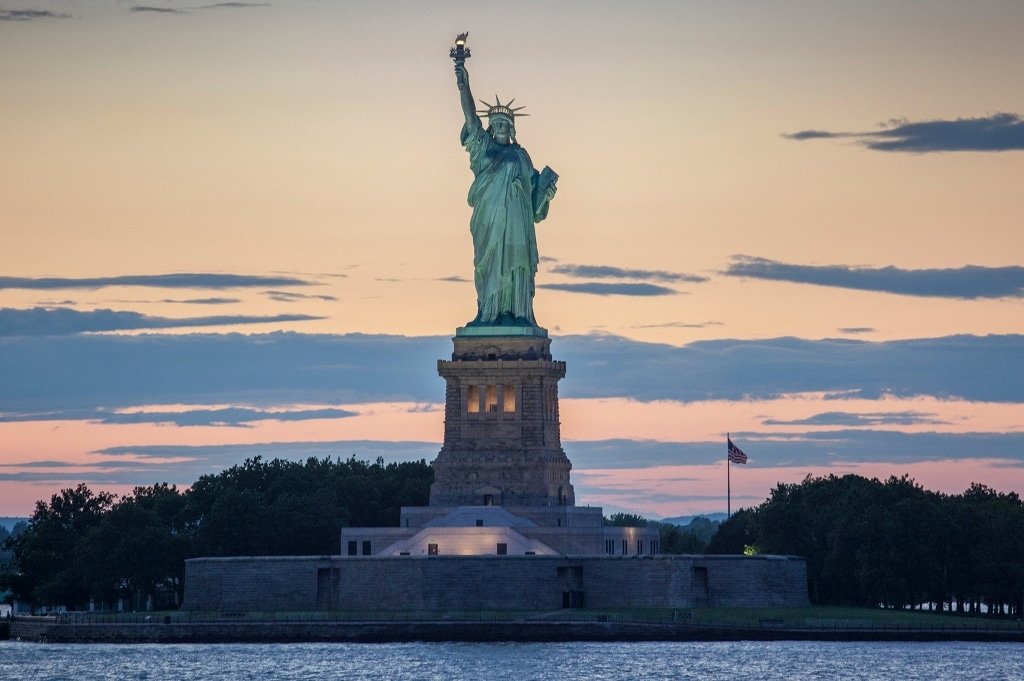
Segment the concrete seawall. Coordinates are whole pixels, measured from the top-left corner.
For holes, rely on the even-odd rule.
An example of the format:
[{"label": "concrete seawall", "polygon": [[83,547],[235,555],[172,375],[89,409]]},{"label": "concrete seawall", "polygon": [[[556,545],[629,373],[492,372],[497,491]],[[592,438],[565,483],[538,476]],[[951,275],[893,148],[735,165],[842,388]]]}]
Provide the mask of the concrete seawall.
[{"label": "concrete seawall", "polygon": [[1024,642],[1024,631],[970,629],[848,628],[813,629],[792,627],[707,627],[682,624],[662,624],[606,622],[290,622],[88,623],[60,623],[47,618],[15,618],[10,625],[11,638],[24,641],[59,643],[177,643],[396,642],[424,641],[429,642],[460,641],[472,642],[655,641],[810,640],[833,641],[952,641]]}]

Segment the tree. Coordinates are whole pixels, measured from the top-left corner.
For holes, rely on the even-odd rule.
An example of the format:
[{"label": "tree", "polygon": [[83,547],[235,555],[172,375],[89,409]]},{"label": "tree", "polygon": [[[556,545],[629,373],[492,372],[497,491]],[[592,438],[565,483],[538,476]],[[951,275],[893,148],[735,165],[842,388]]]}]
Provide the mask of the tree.
[{"label": "tree", "polygon": [[154,603],[164,601],[176,606],[183,599],[184,561],[191,554],[191,544],[185,532],[182,514],[186,500],[175,487],[162,483],[148,487],[136,487],[131,495],[120,499],[80,541],[78,550],[82,553],[91,594],[94,600],[112,605],[116,599],[124,599],[140,608],[147,602]]},{"label": "tree", "polygon": [[119,598],[140,609],[150,603],[176,605],[183,597],[184,560],[196,556],[337,554],[342,525],[397,526],[400,506],[426,505],[434,472],[426,462],[392,463],[310,458],[303,462],[254,458],[215,475],[203,476],[186,494],[165,483],[135,488],[131,494],[118,499],[106,492],[94,493],[83,484],[53,496],[49,504],[39,502],[29,524],[19,536],[7,540],[14,563],[1,582],[13,590],[16,597],[36,604],[80,608],[90,603],[113,605]]},{"label": "tree", "polygon": [[38,603],[79,608],[87,604],[90,593],[85,575],[87,571],[81,555],[75,550],[77,540],[100,522],[101,517],[113,504],[114,496],[106,492],[94,493],[81,483],[75,489],[65,489],[51,497],[50,503],[38,502],[27,529],[11,541],[16,568],[10,582],[16,598]]},{"label": "tree", "polygon": [[733,514],[718,527],[718,531],[712,536],[705,550],[706,554],[731,555],[742,555],[746,546],[755,545],[754,528],[755,512],[750,509],[741,509]]},{"label": "tree", "polygon": [[618,527],[647,527],[648,521],[640,515],[627,513],[616,513],[604,518],[604,525]]}]

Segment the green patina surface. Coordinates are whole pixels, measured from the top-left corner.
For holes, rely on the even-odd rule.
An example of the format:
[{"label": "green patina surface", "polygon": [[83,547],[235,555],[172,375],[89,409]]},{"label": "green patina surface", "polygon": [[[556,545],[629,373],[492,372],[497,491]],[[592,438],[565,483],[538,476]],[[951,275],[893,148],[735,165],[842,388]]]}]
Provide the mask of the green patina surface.
[{"label": "green patina surface", "polygon": [[503,325],[475,325],[473,326],[459,327],[455,334],[460,337],[528,337],[547,338],[548,334],[546,329],[533,325],[525,326]]},{"label": "green patina surface", "polygon": [[[477,315],[466,327],[484,329],[493,325],[529,328],[531,333],[517,335],[537,335],[533,310],[534,282],[539,260],[534,224],[547,218],[550,203],[556,192],[557,173],[546,167],[543,171],[536,170],[528,153],[516,140],[515,120],[520,107],[511,107],[512,102],[485,104],[486,110],[478,112],[470,87],[465,61],[469,51],[452,52],[455,63],[455,74],[465,121],[461,133],[461,142],[469,154],[474,180],[469,190],[468,201],[473,210],[470,226],[474,247],[474,280],[477,296]],[[484,331],[467,335],[512,335],[506,331],[499,334]],[[487,127],[482,124],[479,113],[487,114]]]}]

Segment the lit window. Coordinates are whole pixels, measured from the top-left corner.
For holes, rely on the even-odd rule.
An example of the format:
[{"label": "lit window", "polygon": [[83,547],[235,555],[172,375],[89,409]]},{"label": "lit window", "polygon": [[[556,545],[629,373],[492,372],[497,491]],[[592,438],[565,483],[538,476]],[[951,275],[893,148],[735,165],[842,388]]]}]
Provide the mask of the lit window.
[{"label": "lit window", "polygon": [[505,384],[503,388],[503,405],[502,412],[511,414],[516,412],[516,390],[514,385]]}]

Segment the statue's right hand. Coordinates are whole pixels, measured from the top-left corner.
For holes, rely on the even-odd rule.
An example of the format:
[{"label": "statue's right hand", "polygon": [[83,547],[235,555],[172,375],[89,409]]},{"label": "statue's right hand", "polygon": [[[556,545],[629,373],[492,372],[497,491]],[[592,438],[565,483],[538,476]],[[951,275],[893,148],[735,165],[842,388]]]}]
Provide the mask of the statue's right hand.
[{"label": "statue's right hand", "polygon": [[454,68],[455,70],[457,84],[461,87],[467,82],[467,72],[464,64],[456,63]]}]

